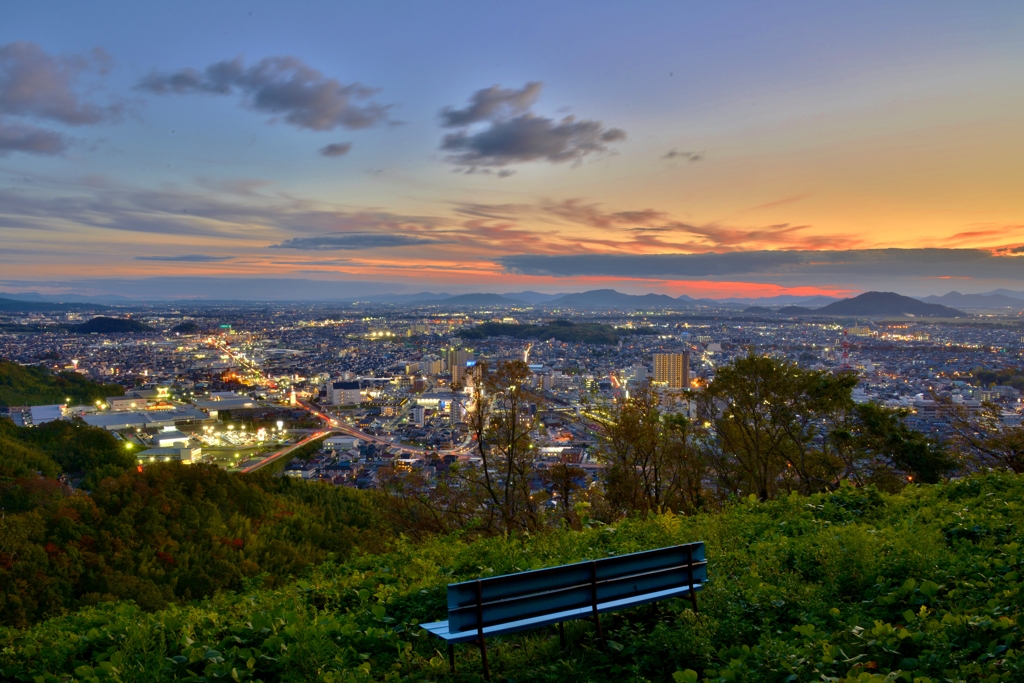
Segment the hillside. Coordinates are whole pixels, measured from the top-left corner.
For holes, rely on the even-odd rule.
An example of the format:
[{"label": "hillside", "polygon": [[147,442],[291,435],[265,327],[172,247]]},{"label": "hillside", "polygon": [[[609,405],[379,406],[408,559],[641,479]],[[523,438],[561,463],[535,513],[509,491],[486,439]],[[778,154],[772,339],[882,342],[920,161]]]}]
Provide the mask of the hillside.
[{"label": "hillside", "polygon": [[73,403],[92,404],[95,400],[124,395],[124,388],[119,385],[94,383],[82,375],[72,372],[54,374],[44,368],[25,366],[8,361],[0,360],[0,406],[48,405],[63,403],[70,397]]},{"label": "hillside", "polygon": [[87,310],[94,311],[107,309],[109,307],[97,304],[75,303],[62,303],[39,301],[27,301],[4,298],[0,298],[0,311],[7,312],[49,312],[80,311]]},{"label": "hillside", "polygon": [[93,333],[107,334],[126,333],[154,332],[154,329],[135,320],[124,318],[115,318],[100,316],[81,324],[70,326],[70,331],[84,334]]},{"label": "hillside", "polygon": [[540,325],[525,325],[488,322],[459,332],[459,336],[466,339],[481,339],[498,336],[508,336],[520,339],[537,339],[544,340],[553,339],[564,342],[608,345],[615,344],[625,336],[636,334],[657,334],[655,330],[639,329],[623,329],[597,323],[574,323],[563,319]]},{"label": "hillside", "polygon": [[917,317],[940,317],[949,318],[967,316],[961,311],[938,304],[926,303],[916,299],[889,292],[867,292],[856,297],[840,300],[813,311],[813,315],[832,316],[842,315],[867,316],[883,316],[906,315]]},{"label": "hillside", "polygon": [[1018,311],[1024,308],[1024,300],[1000,294],[964,294],[954,291],[941,296],[930,296],[921,298],[924,302],[960,308],[997,309],[1009,309]]},{"label": "hillside", "polygon": [[[7,680],[129,680],[133,680],[394,681],[480,681],[478,650],[468,645],[456,646],[457,675],[449,676],[443,643],[426,635],[417,624],[445,618],[447,583],[700,540],[706,541],[710,581],[699,596],[699,615],[679,600],[601,616],[607,643],[603,648],[589,622],[568,622],[564,651],[554,629],[540,629],[487,641],[494,679],[527,682],[622,681],[835,681],[839,683],[898,681],[1018,681],[1023,679],[1021,589],[1024,480],[1014,475],[989,475],[947,484],[908,488],[898,496],[845,486],[834,493],[786,497],[770,503],[738,502],[722,513],[679,517],[671,513],[533,536],[474,540],[456,534],[416,545],[400,540],[386,554],[357,556],[319,566],[305,578],[269,591],[252,582],[242,591],[146,614],[130,604],[100,604],[24,630],[0,631],[0,671]],[[76,541],[60,540],[50,552],[55,563]]]},{"label": "hillside", "polygon": [[168,330],[172,333],[181,334],[195,334],[201,332],[203,328],[200,325],[193,321],[184,321],[174,326]]},{"label": "hillside", "polygon": [[661,294],[632,295],[621,293],[615,290],[603,289],[567,295],[544,303],[545,307],[580,308],[597,309],[606,308],[634,309],[641,308],[687,308],[686,302]]},{"label": "hillside", "polygon": [[500,306],[523,305],[525,302],[497,294],[491,293],[474,293],[470,294],[459,295],[431,303],[443,305],[464,306]]}]

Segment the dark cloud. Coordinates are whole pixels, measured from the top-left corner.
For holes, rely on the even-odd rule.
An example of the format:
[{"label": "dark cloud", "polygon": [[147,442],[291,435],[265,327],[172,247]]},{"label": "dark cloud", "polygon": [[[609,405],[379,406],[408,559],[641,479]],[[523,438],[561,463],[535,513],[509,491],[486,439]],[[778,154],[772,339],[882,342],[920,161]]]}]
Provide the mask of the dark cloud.
[{"label": "dark cloud", "polygon": [[0,158],[12,152],[22,152],[40,154],[58,154],[64,151],[68,144],[64,136],[56,132],[32,126],[20,125],[5,125],[0,121]]},{"label": "dark cloud", "polygon": [[203,263],[208,262],[220,262],[230,260],[231,257],[223,257],[195,254],[186,254],[188,255],[164,256],[136,256],[134,260],[147,261],[187,262]]},{"label": "dark cloud", "polygon": [[496,85],[478,91],[470,98],[471,104],[462,110],[448,107],[442,110],[442,126],[447,127],[464,127],[478,122],[503,119],[526,112],[538,99],[543,85],[538,82],[529,82],[521,89],[506,89]]},{"label": "dark cloud", "polygon": [[[528,111],[540,95],[541,83],[530,82],[520,90],[502,88],[497,85],[475,92],[468,107],[463,109],[445,108],[441,113],[443,127],[461,129],[444,136],[440,148],[448,154],[448,160],[473,172],[479,167],[502,167],[510,164],[541,160],[553,163],[579,162],[588,155],[610,152],[610,144],[626,139],[625,131],[617,128],[606,128],[601,121],[581,119],[570,116],[557,120],[538,115]],[[487,123],[483,130],[473,126],[478,123]]]},{"label": "dark cloud", "polygon": [[344,85],[290,55],[265,58],[247,67],[241,58],[212,63],[201,72],[189,67],[169,74],[155,72],[141,80],[138,87],[156,95],[198,93],[242,96],[244,107],[276,116],[282,115],[287,123],[300,128],[322,131],[338,128],[359,129],[385,122],[390,105],[382,105],[369,100],[376,90],[357,83]]},{"label": "dark cloud", "polygon": [[90,69],[105,72],[110,60],[109,55],[98,49],[86,56],[57,57],[47,54],[38,45],[28,42],[15,42],[0,47],[0,114],[46,119],[73,126],[99,123],[116,113],[117,108],[106,108],[84,101],[74,92],[73,87],[81,74]]},{"label": "dark cloud", "polygon": [[70,126],[97,124],[118,117],[121,108],[119,104],[102,106],[83,100],[74,89],[83,73],[87,71],[106,73],[110,63],[110,56],[98,48],[85,55],[59,57],[48,54],[37,44],[29,42],[15,42],[0,46],[0,157],[15,152],[42,154],[59,154],[69,146],[69,140],[58,132],[23,123],[8,123],[5,117],[16,117],[39,121],[47,121]]},{"label": "dark cloud", "polygon": [[693,152],[679,151],[674,148],[662,156],[662,158],[671,160],[677,158],[686,160],[690,162],[697,162],[704,159],[704,152]]},{"label": "dark cloud", "polygon": [[279,244],[271,245],[271,248],[293,249],[318,251],[331,250],[356,250],[389,247],[399,247],[430,244],[436,244],[437,241],[414,235],[377,233],[333,233],[324,235],[288,239]]},{"label": "dark cloud", "polygon": [[735,280],[787,283],[862,283],[869,287],[888,281],[962,277],[982,279],[1024,280],[1021,257],[999,256],[987,250],[926,248],[922,249],[887,249],[788,251],[753,251],[718,253],[630,255],[626,254],[534,255],[513,255],[497,259],[507,271],[519,274],[562,277],[601,276],[644,278]]},{"label": "dark cloud", "polygon": [[320,154],[327,157],[336,157],[345,155],[352,149],[352,142],[345,142],[343,143],[334,143],[326,145],[319,150]]}]

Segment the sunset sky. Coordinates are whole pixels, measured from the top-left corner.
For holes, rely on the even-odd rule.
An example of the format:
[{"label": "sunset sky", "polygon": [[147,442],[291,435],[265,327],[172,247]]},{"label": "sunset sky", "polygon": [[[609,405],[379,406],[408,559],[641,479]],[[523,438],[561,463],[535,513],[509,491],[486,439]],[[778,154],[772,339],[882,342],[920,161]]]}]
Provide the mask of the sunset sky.
[{"label": "sunset sky", "polygon": [[5,4],[0,23],[0,292],[99,293],[144,297],[290,298],[430,291],[577,291],[600,288],[697,296],[845,295],[878,288],[913,295],[1024,289],[1024,5],[1013,2],[424,2],[73,2]]}]

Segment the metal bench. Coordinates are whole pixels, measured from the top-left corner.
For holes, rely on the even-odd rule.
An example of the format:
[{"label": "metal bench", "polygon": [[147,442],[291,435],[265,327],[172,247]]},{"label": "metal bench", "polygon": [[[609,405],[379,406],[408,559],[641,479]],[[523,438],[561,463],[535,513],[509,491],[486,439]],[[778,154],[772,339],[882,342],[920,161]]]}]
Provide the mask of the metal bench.
[{"label": "metal bench", "polygon": [[455,671],[454,643],[473,643],[480,648],[485,680],[490,680],[485,637],[559,624],[561,642],[564,647],[564,621],[589,618],[595,622],[598,637],[604,641],[599,614],[678,597],[687,597],[697,612],[696,592],[702,588],[707,578],[704,542],[687,544],[584,562],[448,585],[448,621],[423,624],[423,628],[447,642],[450,668]]}]

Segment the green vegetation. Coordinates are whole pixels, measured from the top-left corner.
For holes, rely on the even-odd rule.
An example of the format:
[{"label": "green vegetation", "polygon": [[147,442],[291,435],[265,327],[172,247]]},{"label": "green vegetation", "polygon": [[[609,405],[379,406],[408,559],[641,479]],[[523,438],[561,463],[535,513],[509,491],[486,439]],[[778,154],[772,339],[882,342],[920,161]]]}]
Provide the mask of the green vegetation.
[{"label": "green vegetation", "polygon": [[[751,355],[719,368],[713,381],[695,397],[697,420],[662,412],[659,397],[643,389],[597,413],[605,471],[597,485],[580,489],[576,465],[564,461],[542,472],[533,468],[530,370],[520,361],[478,365],[470,427],[483,468],[440,467],[436,480],[402,469],[380,472],[386,495],[276,477],[267,472],[241,476],[202,466],[160,465],[101,479],[89,495],[67,489],[51,477],[70,462],[90,474],[102,468],[103,443],[78,447],[73,432],[18,434],[0,446],[0,578],[0,679],[19,681],[389,681],[479,681],[479,653],[472,647],[458,647],[458,673],[449,674],[443,645],[417,627],[419,623],[446,618],[446,584],[703,539],[707,545],[710,580],[700,596],[700,614],[676,600],[603,616],[606,645],[588,622],[571,622],[564,651],[553,628],[493,639],[491,663],[499,681],[599,681],[915,683],[1024,680],[1023,503],[1024,427],[1000,428],[986,415],[954,414],[958,431],[945,447],[907,428],[896,411],[852,403],[853,376],[804,371],[785,361]],[[530,485],[539,476],[550,482],[551,500]]]},{"label": "green vegetation", "polygon": [[371,497],[344,489],[264,476],[235,476],[211,466],[163,464],[103,479],[89,495],[66,488],[54,479],[31,476],[0,479],[0,505],[4,510],[0,528],[0,623],[20,627],[88,605],[115,600],[131,600],[148,611],[176,602],[211,596],[221,590],[241,590],[247,581],[253,586],[273,586],[313,564],[335,557],[345,559],[355,546],[377,549],[385,536],[376,531]]},{"label": "green vegetation", "polygon": [[96,400],[125,394],[123,387],[113,384],[108,385],[95,383],[80,374],[72,372],[65,372],[54,374],[43,368],[23,366],[13,362],[0,360],[0,406],[63,404],[70,397],[73,403],[90,404]]},{"label": "green vegetation", "polygon": [[473,647],[457,647],[458,673],[449,677],[443,644],[418,629],[416,624],[446,616],[446,583],[701,539],[707,542],[712,579],[700,596],[700,615],[678,600],[602,617],[609,644],[602,648],[589,622],[571,622],[567,627],[568,647],[562,652],[553,628],[491,640],[491,661],[498,680],[535,681],[907,681],[1019,681],[1024,674],[1021,652],[1021,572],[1024,481],[1013,475],[990,475],[947,484],[906,488],[900,495],[849,486],[807,497],[792,494],[770,502],[742,501],[719,513],[680,517],[667,513],[626,520],[610,527],[589,522],[582,531],[562,529],[531,537],[470,540],[457,534],[416,545],[400,541],[388,553],[323,564],[298,581],[271,590],[243,591],[148,614],[129,604],[97,606],[23,630],[9,630],[0,637],[0,674],[8,680],[155,681],[245,680],[294,681],[479,680],[479,656]]},{"label": "green vegetation", "polygon": [[67,328],[71,331],[83,334],[94,333],[104,334],[119,333],[153,332],[153,328],[132,319],[99,316],[79,325],[72,325]]},{"label": "green vegetation", "polygon": [[566,320],[557,320],[540,325],[524,325],[505,323],[487,322],[472,328],[460,331],[459,336],[468,339],[483,339],[496,336],[508,336],[520,339],[528,339],[535,338],[541,340],[554,339],[561,342],[609,345],[616,344],[624,337],[632,335],[643,335],[658,334],[657,330],[646,328],[625,329],[598,323],[576,323]]},{"label": "green vegetation", "polygon": [[83,486],[90,489],[106,476],[117,476],[136,465],[136,458],[123,442],[119,441],[109,432],[88,426],[81,422],[53,421],[35,428],[19,427],[6,419],[0,419],[0,507],[7,510],[29,509],[17,502],[19,487],[9,485],[10,481],[31,478],[36,472],[51,479],[66,474],[83,480]]}]

